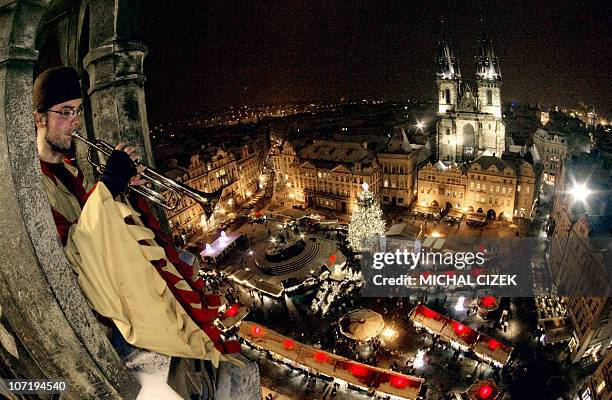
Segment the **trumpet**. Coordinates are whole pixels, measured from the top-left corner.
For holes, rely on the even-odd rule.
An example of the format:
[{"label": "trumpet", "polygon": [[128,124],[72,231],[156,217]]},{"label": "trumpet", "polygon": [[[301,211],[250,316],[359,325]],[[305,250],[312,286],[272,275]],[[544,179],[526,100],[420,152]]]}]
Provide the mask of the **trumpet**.
[{"label": "trumpet", "polygon": [[[191,198],[201,205],[207,220],[209,219],[222,194],[223,188],[211,193],[206,193],[192,188],[165,176],[152,168],[137,160],[134,164],[144,166],[144,171],[139,174],[151,183],[166,191],[166,195],[146,186],[128,186],[128,188],[143,196],[167,210],[172,210],[177,208],[183,196],[186,196]],[[99,152],[108,157],[114,149],[112,145],[102,140],[97,140],[91,141],[74,131],[71,136],[85,143],[89,147],[87,155],[88,162],[94,166],[98,172],[102,173],[104,170],[104,164],[94,161],[93,156],[93,151]]]}]

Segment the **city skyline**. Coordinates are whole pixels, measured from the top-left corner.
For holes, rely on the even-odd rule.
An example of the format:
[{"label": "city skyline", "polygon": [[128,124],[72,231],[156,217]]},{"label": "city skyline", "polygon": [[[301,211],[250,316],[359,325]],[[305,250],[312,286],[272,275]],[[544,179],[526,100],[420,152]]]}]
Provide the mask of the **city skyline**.
[{"label": "city skyline", "polygon": [[[593,104],[599,115],[608,116],[611,112],[606,96],[610,89],[607,72],[612,64],[610,53],[610,29],[605,23],[611,7],[606,4],[541,4],[535,9],[521,3],[509,7],[496,3],[466,6],[431,3],[426,6],[401,3],[309,4],[299,2],[282,5],[262,4],[186,5],[179,9],[161,7],[143,13],[143,40],[149,48],[145,63],[147,105],[152,123],[164,122],[191,113],[225,107],[266,103],[271,104],[316,100],[375,98],[398,100],[410,98],[435,99],[435,87],[430,80],[435,73],[434,57],[444,28],[459,59],[464,82],[474,87],[477,39],[483,27],[490,36],[499,59],[504,82],[504,100],[569,106]],[[202,18],[190,26],[184,21],[195,21],[194,15]]]}]

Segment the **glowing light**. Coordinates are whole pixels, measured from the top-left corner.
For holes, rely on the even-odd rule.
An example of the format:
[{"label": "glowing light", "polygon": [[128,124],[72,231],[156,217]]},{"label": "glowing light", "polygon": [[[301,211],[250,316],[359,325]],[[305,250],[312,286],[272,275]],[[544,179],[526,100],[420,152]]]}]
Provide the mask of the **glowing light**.
[{"label": "glowing light", "polygon": [[432,237],[441,237],[441,234],[439,232],[435,231],[432,232]]},{"label": "glowing light", "polygon": [[289,339],[285,339],[283,342],[283,347],[288,350],[292,350],[294,348],[295,344],[295,343],[293,340]]},{"label": "glowing light", "polygon": [[253,255],[253,250],[249,250],[248,254],[249,252],[249,255]]},{"label": "glowing light", "polygon": [[247,191],[246,194],[247,197],[251,197],[252,193],[253,192]]},{"label": "glowing light", "polygon": [[358,364],[352,364],[350,370],[351,374],[357,377],[364,377],[368,375],[369,371],[364,365]]},{"label": "glowing light", "polygon": [[457,302],[454,307],[455,311],[460,312],[464,311],[465,310],[464,301],[465,303],[465,298],[464,296],[460,296],[457,301]]},{"label": "glowing light", "polygon": [[362,187],[364,191],[368,191],[369,190],[369,186],[365,181],[362,185]]},{"label": "glowing light", "polygon": [[314,355],[314,357],[317,362],[322,362],[320,363],[326,362],[330,359],[329,358],[327,354],[323,352],[316,352]]},{"label": "glowing light", "polygon": [[591,190],[587,188],[585,184],[576,184],[571,190],[570,188],[570,193],[573,197],[575,202],[577,201],[586,202],[587,197],[593,192]]},{"label": "glowing light", "polygon": [[402,376],[394,375],[393,375],[390,380],[391,385],[399,389],[403,389],[404,388],[408,385],[409,381],[408,379]]},{"label": "glowing light", "polygon": [[489,295],[481,298],[480,302],[480,306],[481,305],[486,308],[490,308],[496,304],[497,300],[495,297]]},{"label": "glowing light", "polygon": [[428,308],[424,307],[423,306],[422,313],[423,315],[428,318],[434,318],[438,316],[438,313]]},{"label": "glowing light", "polygon": [[276,243],[277,241],[278,240],[274,237],[272,237],[271,240],[272,243]]},{"label": "glowing light", "polygon": [[205,246],[206,252],[208,253],[212,252],[212,247],[208,242]]},{"label": "glowing light", "polygon": [[304,234],[302,233],[299,235],[301,239],[304,239]]},{"label": "glowing light", "polygon": [[466,332],[468,328],[463,324],[456,322],[454,322],[453,325],[456,334],[460,335],[466,333]]},{"label": "glowing light", "polygon": [[419,350],[416,355],[415,360],[413,364],[414,368],[416,368],[418,369],[423,367],[424,365],[424,361],[425,351],[423,350]]},{"label": "glowing light", "polygon": [[225,315],[228,317],[232,317],[236,316],[239,310],[239,304],[233,304],[225,313]]},{"label": "glowing light", "polygon": [[501,343],[493,339],[490,339],[488,343],[488,345],[489,349],[493,351],[500,347]]},{"label": "glowing light", "polygon": [[397,331],[390,327],[386,327],[382,332],[381,334],[386,338],[390,339],[396,336],[397,335]]},{"label": "glowing light", "polygon": [[251,332],[253,336],[261,336],[263,333],[263,329],[260,327],[256,325],[255,325],[251,327]]},{"label": "glowing light", "polygon": [[481,399],[486,399],[492,394],[493,390],[493,388],[489,385],[484,385],[479,389],[478,394]]},{"label": "glowing light", "polygon": [[329,256],[329,261],[332,263],[336,261],[336,255],[333,254]]}]

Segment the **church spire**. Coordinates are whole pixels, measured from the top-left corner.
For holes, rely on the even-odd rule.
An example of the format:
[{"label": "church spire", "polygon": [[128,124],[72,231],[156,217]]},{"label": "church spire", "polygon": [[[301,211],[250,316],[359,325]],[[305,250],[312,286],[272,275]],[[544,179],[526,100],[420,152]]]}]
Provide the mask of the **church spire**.
[{"label": "church spire", "polygon": [[438,53],[436,57],[437,71],[437,79],[444,79],[459,80],[461,77],[458,61],[453,54],[450,48],[451,44],[447,36],[446,30],[443,28],[442,38],[439,42]]},{"label": "church spire", "polygon": [[477,67],[477,80],[498,81],[502,79],[498,60],[494,52],[491,39],[489,39],[483,27],[482,31],[478,40],[478,56],[476,57]]}]

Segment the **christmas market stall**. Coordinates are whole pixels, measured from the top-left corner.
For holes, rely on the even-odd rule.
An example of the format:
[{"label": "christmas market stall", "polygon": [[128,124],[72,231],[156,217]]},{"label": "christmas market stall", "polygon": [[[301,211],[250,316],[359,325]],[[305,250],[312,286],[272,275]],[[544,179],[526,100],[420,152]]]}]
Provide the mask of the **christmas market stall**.
[{"label": "christmas market stall", "polygon": [[468,326],[455,320],[450,320],[444,327],[441,333],[442,336],[452,343],[451,344],[467,352],[477,341],[479,333]]},{"label": "christmas market stall", "polygon": [[341,334],[351,339],[361,341],[367,341],[381,333],[385,326],[382,316],[378,313],[368,309],[357,309],[349,312],[342,317],[339,322]]},{"label": "christmas market stall", "polygon": [[472,350],[480,358],[501,368],[507,363],[511,355],[512,347],[507,346],[495,339],[481,333],[477,341]]},{"label": "christmas market stall", "polygon": [[479,298],[477,303],[478,307],[478,314],[484,318],[487,319],[490,314],[499,308],[499,299],[496,297],[490,295],[486,295]]},{"label": "christmas market stall", "polygon": [[478,358],[499,367],[506,365],[512,352],[513,348],[477,331],[462,323],[446,317],[435,311],[419,303],[409,314],[414,325],[418,328],[425,328],[430,334],[438,335],[441,339],[466,352],[472,350]]},{"label": "christmas market stall", "polygon": [[440,335],[443,328],[450,320],[439,313],[426,307],[426,306],[419,304],[410,312],[410,317],[415,326],[418,327],[423,328],[433,335]]},{"label": "christmas market stall", "polygon": [[485,380],[478,380],[471,385],[467,392],[463,393],[461,399],[464,400],[497,400],[503,398],[503,394],[500,388],[497,387],[493,381]]},{"label": "christmas market stall", "polygon": [[382,396],[396,400],[417,400],[423,388],[424,379],[362,364],[310,346],[297,342],[270,329],[249,321],[243,321],[240,326],[238,336],[248,345],[259,350],[268,352],[274,361],[280,362],[290,367],[324,378],[330,378],[340,386],[365,391],[373,395]]},{"label": "christmas market stall", "polygon": [[228,254],[237,246],[239,239],[244,235],[239,232],[228,232],[222,231],[219,237],[211,244],[209,243],[205,244],[204,248],[200,253],[202,259],[210,264],[215,265]]}]

